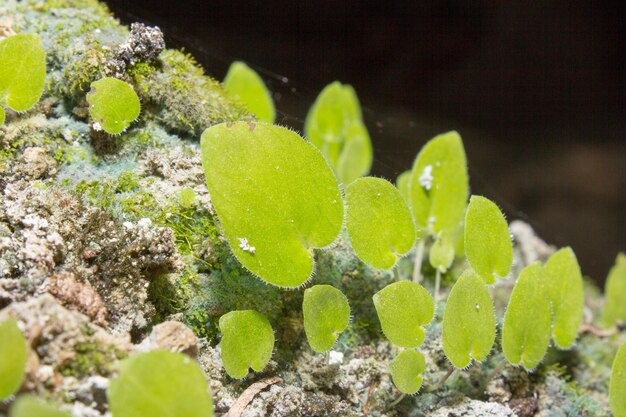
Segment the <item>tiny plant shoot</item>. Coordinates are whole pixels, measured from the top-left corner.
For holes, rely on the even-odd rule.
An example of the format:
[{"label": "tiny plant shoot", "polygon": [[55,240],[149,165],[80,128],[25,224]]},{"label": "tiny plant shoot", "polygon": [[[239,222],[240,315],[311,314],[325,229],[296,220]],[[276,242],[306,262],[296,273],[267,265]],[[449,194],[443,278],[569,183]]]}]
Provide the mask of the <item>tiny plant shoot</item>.
[{"label": "tiny plant shoot", "polygon": [[350,308],[346,296],[339,290],[329,285],[316,285],[304,291],[303,307],[304,326],[308,342],[312,349],[317,352],[327,352],[333,347],[339,334],[344,331],[348,324],[350,319]]},{"label": "tiny plant shoot", "polygon": [[574,344],[583,319],[584,297],[583,279],[576,256],[571,248],[567,247],[559,250],[548,259],[545,266],[545,278],[551,303],[552,321],[552,336],[556,346],[562,349],[568,349]]},{"label": "tiny plant shoot", "polygon": [[473,269],[489,284],[493,284],[496,277],[504,277],[510,272],[513,259],[512,243],[506,220],[496,204],[481,196],[472,196],[466,213],[464,234],[466,258]]},{"label": "tiny plant shoot", "polygon": [[12,406],[8,417],[71,417],[70,413],[61,411],[55,407],[50,405],[35,397],[30,395],[25,395],[19,397]]},{"label": "tiny plant shoot", "polygon": [[270,93],[260,76],[243,62],[237,61],[231,64],[223,82],[224,87],[233,97],[241,102],[252,113],[261,121],[269,123],[274,123],[275,119],[275,107]]},{"label": "tiny plant shoot", "polygon": [[609,393],[610,404],[614,417],[626,417],[626,343],[620,347],[613,363],[610,382]]},{"label": "tiny plant shoot", "polygon": [[413,246],[416,239],[415,229],[411,213],[400,193],[392,184],[385,180],[372,177],[365,177],[353,181],[346,189],[346,225],[351,244],[359,258],[365,263],[373,267],[383,269],[389,269],[393,267],[402,255],[406,254]]},{"label": "tiny plant shoot", "polygon": [[319,150],[288,129],[263,123],[245,122],[236,122],[216,125],[205,130],[201,138],[202,160],[209,192],[225,236],[233,253],[242,265],[268,283],[285,287],[297,287],[307,281],[313,272],[313,249],[330,245],[338,235],[343,223],[343,201],[336,178]]},{"label": "tiny plant shoot", "polygon": [[605,304],[603,313],[602,322],[605,327],[610,327],[616,324],[617,322],[626,323],[626,290],[626,254],[620,253],[617,257],[614,265],[609,272],[605,286]]},{"label": "tiny plant shoot", "polygon": [[360,104],[353,88],[335,81],[323,89],[309,111],[306,119],[304,128],[306,137],[316,146],[320,149],[335,171],[340,182],[347,185],[356,179],[369,173],[373,159],[373,153],[370,137],[362,119]]},{"label": "tiny plant shoot", "polygon": [[419,347],[425,341],[425,331],[423,326],[427,325],[432,320],[434,313],[434,302],[427,290],[417,283],[406,281],[400,281],[388,285],[373,296],[374,305],[384,334],[391,342],[400,347],[409,348]]},{"label": "tiny plant shoot", "polygon": [[223,364],[226,371],[232,378],[241,379],[247,376],[250,368],[258,372],[263,370],[271,358],[275,341],[274,332],[268,320],[261,314],[253,310],[231,311],[219,318],[219,326],[222,336],[220,344]]},{"label": "tiny plant shoot", "polygon": [[25,369],[28,352],[27,344],[23,335],[17,325],[16,321],[11,319],[0,323],[0,400],[6,399],[15,393],[21,387],[25,374]]},{"label": "tiny plant shoot", "polygon": [[107,77],[91,83],[91,91],[87,94],[87,100],[89,104],[89,112],[93,122],[93,129],[97,131],[102,130],[110,134],[119,134],[125,131],[135,119],[139,116],[140,110],[140,101],[132,86],[121,80],[111,77]]},{"label": "tiny plant shoot", "polygon": [[469,267],[461,275],[453,287],[448,297],[443,316],[443,349],[447,357],[456,368],[466,368],[472,360],[481,361],[488,356],[495,340],[495,332],[496,328],[494,307],[486,284],[483,279]]},{"label": "tiny plant shoot", "polygon": [[411,177],[411,171],[407,170],[400,174],[396,179],[396,186],[400,193],[408,204],[409,200],[409,185]]},{"label": "tiny plant shoot", "polygon": [[547,277],[541,263],[537,262],[526,267],[521,271],[512,293],[504,318],[502,334],[502,349],[507,360],[514,365],[521,365],[528,370],[534,369],[541,361],[545,355],[551,339],[551,310],[549,293],[545,283]]},{"label": "tiny plant shoot", "polygon": [[46,55],[42,45],[40,37],[36,34],[18,34],[5,38],[0,43],[0,125],[4,124],[5,116],[4,106],[7,106],[13,110],[19,112],[28,110],[38,102],[43,92],[46,73]]},{"label": "tiny plant shoot", "polygon": [[156,350],[134,356],[119,362],[119,376],[110,382],[108,393],[110,409],[114,417],[135,417],[140,416],[163,417],[212,417],[213,407],[207,380],[202,370],[198,364],[186,355],[163,350]]},{"label": "tiny plant shoot", "polygon": [[422,375],[426,368],[426,363],[423,354],[414,350],[404,350],[390,363],[390,372],[394,384],[403,394],[414,394],[419,391],[422,385],[423,379]]}]

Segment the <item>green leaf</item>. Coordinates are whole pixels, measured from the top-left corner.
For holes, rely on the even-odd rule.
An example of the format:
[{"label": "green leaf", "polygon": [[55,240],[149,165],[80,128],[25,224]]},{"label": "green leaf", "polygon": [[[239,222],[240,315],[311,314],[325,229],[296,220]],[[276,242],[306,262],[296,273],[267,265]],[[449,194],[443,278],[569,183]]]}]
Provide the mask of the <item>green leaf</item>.
[{"label": "green leaf", "polygon": [[275,119],[275,110],[273,101],[270,93],[260,76],[243,62],[237,61],[232,63],[223,82],[225,89],[236,99],[246,106],[249,111],[257,116],[258,119],[269,123],[274,123]]},{"label": "green leaf", "polygon": [[626,254],[621,253],[617,256],[615,264],[610,271],[605,286],[605,303],[602,322],[605,327],[610,327],[614,325],[618,322],[626,323],[626,297]]},{"label": "green leaf", "polygon": [[455,255],[455,248],[453,243],[444,235],[442,235],[436,239],[429,251],[429,261],[431,265],[442,273],[446,273],[454,261]]},{"label": "green leaf", "polygon": [[325,352],[331,349],[335,343],[339,334],[344,331],[348,324],[350,319],[350,308],[346,296],[339,290],[329,285],[316,285],[304,291],[303,307],[304,327],[309,344],[314,351],[319,352]]},{"label": "green leaf", "polygon": [[409,169],[400,174],[396,179],[396,186],[403,197],[407,203],[410,201],[409,188],[410,181],[412,173]]},{"label": "green leaf", "polygon": [[194,190],[190,188],[183,188],[180,192],[178,197],[179,203],[183,208],[191,208],[193,205],[196,198],[196,194]]},{"label": "green leaf", "polygon": [[564,349],[571,347],[574,343],[583,320],[584,298],[583,279],[577,259],[572,249],[568,247],[559,250],[550,257],[545,266],[546,281],[552,306],[553,327],[552,332],[554,341],[559,348]]},{"label": "green leaf", "polygon": [[626,343],[620,347],[614,360],[612,368],[609,391],[610,404],[614,417],[626,417]]},{"label": "green leaf", "polygon": [[95,131],[101,129],[110,134],[120,134],[140,115],[140,102],[138,96],[129,84],[116,78],[107,77],[91,83],[91,90],[87,95],[87,100],[90,105],[89,112],[93,121],[93,127]]},{"label": "green leaf", "polygon": [[526,267],[521,271],[512,293],[504,318],[502,338],[502,347],[504,355],[512,365],[521,365],[528,370],[534,369],[544,357],[550,342],[551,334],[551,312],[549,292],[544,283],[547,277],[540,261]]},{"label": "green leaf", "polygon": [[469,189],[465,153],[461,139],[457,132],[452,131],[435,137],[424,146],[415,160],[412,171],[409,190],[410,196],[410,203],[418,229],[423,232],[436,236],[439,232],[443,232],[451,238],[455,238],[462,223],[468,196]]},{"label": "green leaf", "polygon": [[8,417],[71,417],[70,413],[61,411],[58,409],[31,395],[25,395],[19,397],[12,406]]},{"label": "green leaf", "polygon": [[239,379],[244,378],[248,373],[250,368],[258,372],[263,370],[271,358],[275,340],[273,330],[268,320],[261,314],[253,310],[231,311],[219,318],[219,328],[222,334],[221,344],[221,354],[225,370],[231,377]]},{"label": "green leaf", "polygon": [[487,284],[494,284],[496,276],[503,277],[510,272],[513,259],[512,243],[507,223],[498,206],[486,198],[479,196],[472,196],[467,210],[464,233],[465,237],[465,248],[466,257],[472,268],[486,280]]},{"label": "green leaf", "polygon": [[425,336],[424,326],[432,320],[434,313],[434,302],[427,290],[417,283],[409,281],[400,281],[388,285],[373,296],[373,300],[383,332],[388,339],[397,346],[408,348],[418,347],[424,342]]},{"label": "green leaf", "polygon": [[372,165],[373,155],[370,137],[363,122],[359,101],[353,88],[335,81],[324,88],[309,111],[305,124],[305,135],[313,144],[319,148],[335,170],[340,181],[344,184],[349,184],[360,176],[367,175]]},{"label": "green leaf", "polygon": [[365,263],[375,268],[386,269],[392,268],[400,258],[412,248],[416,239],[415,229],[410,210],[398,190],[389,182],[380,178],[366,177],[357,179],[346,188],[346,224],[351,243],[358,257]]},{"label": "green leaf", "polygon": [[209,192],[226,238],[236,258],[249,270],[267,282],[279,286],[296,287],[307,281],[313,272],[313,249],[330,245],[338,235],[343,222],[343,207],[342,198],[336,178],[319,151],[313,146],[288,129],[263,123],[237,122],[212,126],[205,131],[201,138],[202,159]]},{"label": "green leaf", "polygon": [[426,368],[425,358],[421,353],[414,350],[404,350],[394,359],[390,365],[390,370],[393,381],[395,385],[402,393],[411,394],[418,392],[421,387],[423,380],[422,375]]},{"label": "green leaf", "polygon": [[139,416],[162,417],[209,417],[213,415],[213,408],[212,401],[207,380],[202,370],[197,363],[185,355],[163,350],[158,350],[135,355],[119,363],[119,376],[111,381],[108,390],[109,406],[114,417],[135,417]]},{"label": "green leaf", "polygon": [[[15,111],[24,111],[30,109],[39,101],[44,89],[46,72],[46,55],[39,36],[35,34],[17,34],[0,41],[0,89],[0,107],[7,105]],[[0,115],[0,125],[4,120],[4,110]]]},{"label": "green leaf", "polygon": [[483,279],[469,267],[459,278],[450,292],[445,308],[443,319],[443,346],[444,352],[452,364],[457,368],[464,368],[470,364],[472,360],[481,361],[488,356],[495,340],[495,313],[493,303],[490,297],[488,289]]},{"label": "green leaf", "polygon": [[15,320],[11,319],[0,323],[0,400],[8,398],[16,392],[22,384],[25,373],[25,369],[28,353],[28,347],[24,337]]}]

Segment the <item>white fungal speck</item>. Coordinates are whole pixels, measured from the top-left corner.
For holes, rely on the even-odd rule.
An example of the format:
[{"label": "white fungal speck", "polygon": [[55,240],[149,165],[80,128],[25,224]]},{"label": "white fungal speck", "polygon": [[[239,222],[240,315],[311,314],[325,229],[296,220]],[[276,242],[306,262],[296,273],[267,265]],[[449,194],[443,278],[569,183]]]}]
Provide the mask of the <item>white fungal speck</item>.
[{"label": "white fungal speck", "polygon": [[101,131],[102,129],[101,125],[99,124],[101,123],[96,122],[94,123],[93,123],[92,127],[94,131]]},{"label": "white fungal speck", "polygon": [[478,310],[479,312],[480,308],[479,303],[478,305],[477,303],[475,307],[477,312]]},{"label": "white fungal speck", "polygon": [[342,352],[336,351],[331,350],[329,353],[329,365],[339,364],[343,364],[344,355]]},{"label": "white fungal speck", "polygon": [[419,178],[419,182],[422,187],[427,190],[430,190],[432,186],[433,180],[432,169],[433,169],[432,165],[429,165],[425,166]]},{"label": "white fungal speck", "polygon": [[246,238],[238,238],[239,242],[239,247],[243,250],[252,254],[254,254],[256,250],[256,248],[255,247],[250,245],[248,239]]}]

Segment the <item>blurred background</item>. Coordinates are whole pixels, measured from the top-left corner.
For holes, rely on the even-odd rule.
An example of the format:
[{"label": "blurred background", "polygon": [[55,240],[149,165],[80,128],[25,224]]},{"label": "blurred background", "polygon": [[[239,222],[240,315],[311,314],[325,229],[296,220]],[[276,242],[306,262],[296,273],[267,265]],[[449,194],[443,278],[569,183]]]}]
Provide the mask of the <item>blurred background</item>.
[{"label": "blurred background", "polygon": [[557,246],[571,245],[579,257],[583,272],[602,284],[619,251],[626,251],[626,4],[623,0],[469,1],[405,1],[401,2],[326,0],[313,2],[278,0],[251,2],[236,0],[106,0],[114,14],[125,24],[137,21],[162,27],[168,47],[182,48],[193,54],[211,76],[222,80],[232,60],[243,60],[260,73],[274,94],[279,113],[278,121],[301,131],[307,110],[323,87],[335,79],[355,86],[375,148],[374,174],[391,180],[410,167],[417,152],[427,140],[438,133],[454,129],[462,134],[468,156],[472,192],[496,200],[510,220],[521,219],[530,223],[545,240]]}]

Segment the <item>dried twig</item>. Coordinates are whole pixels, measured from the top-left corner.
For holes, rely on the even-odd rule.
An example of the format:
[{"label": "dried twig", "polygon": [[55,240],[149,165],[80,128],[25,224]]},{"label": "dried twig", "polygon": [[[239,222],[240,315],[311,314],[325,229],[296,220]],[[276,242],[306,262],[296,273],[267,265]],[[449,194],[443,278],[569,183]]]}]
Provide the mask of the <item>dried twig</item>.
[{"label": "dried twig", "polygon": [[262,391],[269,386],[283,381],[278,375],[273,377],[267,378],[257,382],[249,386],[240,396],[231,407],[226,417],[240,417],[243,412],[256,395]]},{"label": "dried twig", "polygon": [[588,333],[592,334],[598,337],[609,337],[616,334],[619,330],[618,326],[614,326],[608,329],[600,329],[590,324],[583,324],[579,331],[581,334]]}]

